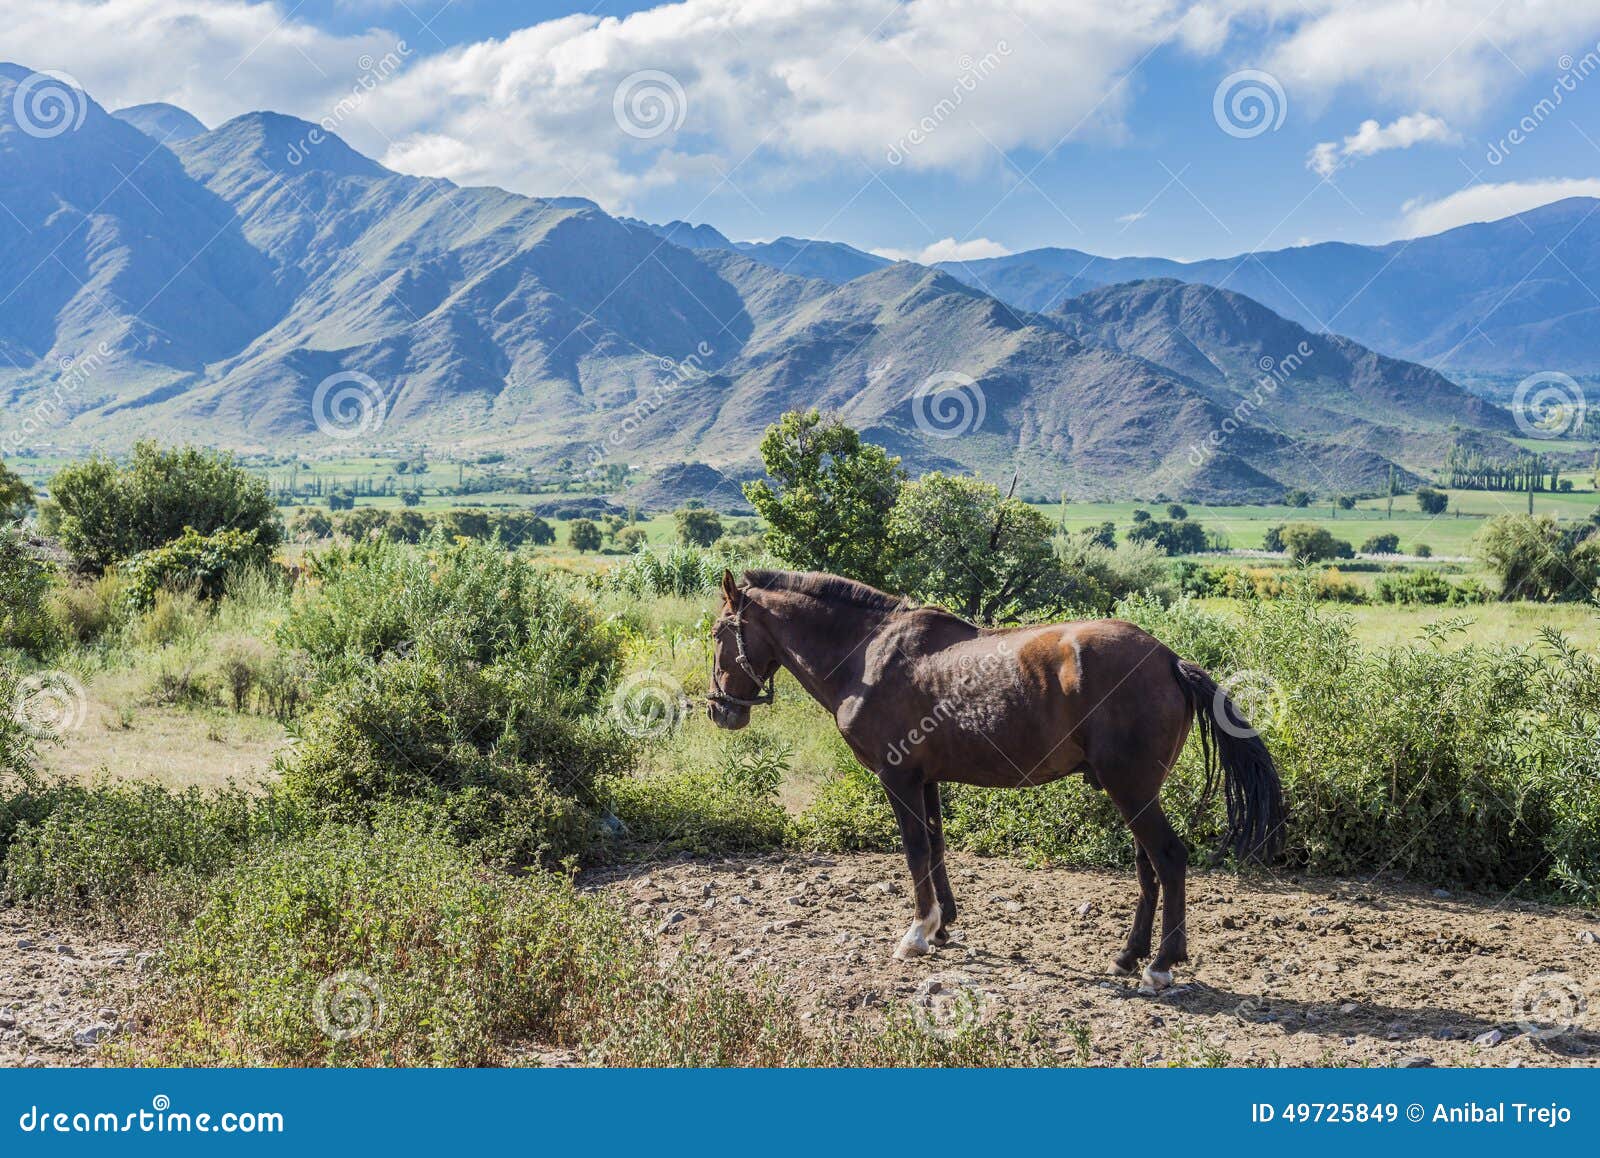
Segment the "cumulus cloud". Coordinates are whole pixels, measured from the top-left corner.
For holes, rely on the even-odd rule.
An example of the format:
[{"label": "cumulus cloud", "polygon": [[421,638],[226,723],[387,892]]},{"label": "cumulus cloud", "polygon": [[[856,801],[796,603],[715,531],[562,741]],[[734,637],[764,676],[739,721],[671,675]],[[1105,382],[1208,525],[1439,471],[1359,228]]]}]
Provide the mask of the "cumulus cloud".
[{"label": "cumulus cloud", "polygon": [[1477,185],[1442,198],[1433,200],[1415,199],[1403,205],[1403,237],[1413,237],[1434,234],[1465,224],[1492,221],[1523,212],[1554,201],[1572,197],[1600,198],[1600,178],[1573,178]]},{"label": "cumulus cloud", "polygon": [[1364,121],[1355,133],[1344,137],[1342,142],[1322,142],[1313,147],[1308,157],[1307,166],[1321,176],[1328,177],[1351,159],[1371,156],[1379,152],[1408,148],[1421,143],[1459,143],[1460,137],[1440,117],[1420,112],[1401,117],[1387,125],[1381,125],[1375,118]]},{"label": "cumulus cloud", "polygon": [[926,264],[949,261],[970,261],[1009,255],[1012,251],[1001,244],[986,238],[979,238],[961,241],[948,236],[919,250],[909,250],[888,248],[872,250],[875,254],[896,261],[909,261]]},{"label": "cumulus cloud", "polygon": [[[405,56],[405,68],[368,94],[336,129],[356,147],[400,169],[543,194],[582,194],[624,211],[651,189],[688,181],[705,190],[728,181],[740,189],[814,176],[830,168],[982,173],[1008,152],[1044,152],[1066,139],[1124,137],[1141,91],[1126,75],[1162,50],[1272,71],[1297,105],[1357,85],[1381,107],[1448,108],[1461,123],[1522,80],[1507,58],[1530,72],[1594,46],[1592,0],[1365,0],[1129,0],[1111,5],[1095,0],[682,0],[617,18],[574,13],[492,39],[445,49],[424,33]],[[0,0],[6,55],[32,67],[65,70],[108,106],[167,99],[213,124],[260,107],[321,121],[358,84],[368,61],[392,52],[399,37],[381,29],[345,36],[320,28],[286,0]]]}]

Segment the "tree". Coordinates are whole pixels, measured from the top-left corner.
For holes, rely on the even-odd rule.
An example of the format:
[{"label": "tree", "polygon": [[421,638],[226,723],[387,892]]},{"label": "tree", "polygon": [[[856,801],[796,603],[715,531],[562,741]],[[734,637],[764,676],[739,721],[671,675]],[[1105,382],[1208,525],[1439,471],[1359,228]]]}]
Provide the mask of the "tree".
[{"label": "tree", "polygon": [[1165,509],[1169,519],[1175,522],[1180,522],[1188,519],[1188,513],[1185,507],[1177,503],[1168,503]]},{"label": "tree", "polygon": [[1416,492],[1416,497],[1419,508],[1424,513],[1431,516],[1440,515],[1446,511],[1448,503],[1448,494],[1428,487],[1420,487]]},{"label": "tree", "polygon": [[19,519],[34,502],[34,495],[30,487],[15,473],[10,470],[4,463],[0,461],[0,523]]},{"label": "tree", "polygon": [[1207,545],[1204,529],[1199,523],[1186,519],[1177,521],[1149,519],[1138,523],[1129,530],[1126,537],[1129,542],[1153,544],[1166,554],[1173,555],[1195,553],[1206,550]]},{"label": "tree", "polygon": [[1501,581],[1501,600],[1582,600],[1594,598],[1600,589],[1600,533],[1593,522],[1570,525],[1559,523],[1551,516],[1503,515],[1490,520],[1478,535],[1478,553]]},{"label": "tree", "polygon": [[1334,538],[1331,532],[1324,528],[1311,523],[1293,523],[1282,526],[1280,536],[1285,551],[1293,558],[1308,562],[1317,562],[1337,558],[1349,558],[1354,556],[1354,549],[1348,542]]},{"label": "tree", "polygon": [[335,490],[328,495],[328,507],[330,511],[348,511],[354,509],[354,497],[346,490]]},{"label": "tree", "polygon": [[1286,492],[1283,499],[1284,504],[1293,508],[1304,508],[1309,506],[1311,501],[1311,495],[1303,489],[1293,489]]},{"label": "tree", "polygon": [[1142,524],[1151,520],[1152,517],[1149,511],[1142,509],[1135,509],[1132,513],[1132,520],[1135,525]]},{"label": "tree", "polygon": [[837,573],[878,585],[885,584],[889,570],[884,552],[889,518],[904,481],[899,458],[870,443],[863,442],[857,432],[836,418],[823,419],[816,409],[806,412],[790,411],[766,431],[759,450],[769,478],[745,484],[744,493],[766,523],[767,548],[793,566]]},{"label": "tree", "polygon": [[987,623],[1053,604],[1061,576],[1051,543],[1052,526],[1045,514],[979,479],[932,472],[903,486],[889,520],[888,540],[878,548],[893,561],[890,580],[894,589],[922,601],[940,604],[970,619]]},{"label": "tree", "polygon": [[1369,537],[1361,546],[1360,551],[1365,554],[1397,554],[1399,550],[1399,535],[1394,533],[1381,533]]},{"label": "tree", "polygon": [[324,512],[317,508],[305,507],[296,511],[289,524],[289,533],[296,542],[305,543],[330,537],[333,532],[332,522]]},{"label": "tree", "polygon": [[253,542],[267,555],[282,540],[282,528],[265,480],[246,471],[228,454],[192,447],[164,450],[152,441],[137,444],[126,467],[99,455],[62,469],[50,481],[50,492],[59,509],[58,532],[64,547],[84,566],[98,571],[133,555],[169,543],[192,530],[204,538],[225,529],[254,534]]},{"label": "tree", "polygon": [[400,493],[402,504],[406,507],[415,507],[420,505],[422,501],[422,496],[420,492],[415,490],[405,490]]},{"label": "tree", "polygon": [[587,517],[571,520],[568,526],[568,544],[580,553],[599,550],[602,545],[602,536],[598,525]]},{"label": "tree", "polygon": [[1116,527],[1114,522],[1106,521],[1094,526],[1081,529],[1079,535],[1087,542],[1110,549],[1114,548],[1116,544]]},{"label": "tree", "polygon": [[630,554],[636,553],[648,542],[648,536],[645,531],[637,527],[627,527],[618,533],[616,542],[619,547]]},{"label": "tree", "polygon": [[1335,502],[1339,510],[1350,510],[1355,508],[1357,501],[1354,496],[1346,495],[1340,495]]},{"label": "tree", "polygon": [[674,513],[674,520],[678,536],[683,545],[709,547],[724,535],[724,527],[719,513],[711,509],[686,507]]}]

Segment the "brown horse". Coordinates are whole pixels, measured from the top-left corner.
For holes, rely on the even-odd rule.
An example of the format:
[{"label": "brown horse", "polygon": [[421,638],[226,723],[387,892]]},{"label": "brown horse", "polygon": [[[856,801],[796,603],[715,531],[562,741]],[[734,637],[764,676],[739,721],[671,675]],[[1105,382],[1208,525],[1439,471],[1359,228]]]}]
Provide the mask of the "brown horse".
[{"label": "brown horse", "polygon": [[1129,976],[1150,953],[1156,899],[1164,892],[1163,937],[1140,987],[1152,993],[1171,985],[1173,963],[1186,960],[1185,881],[1188,850],[1159,806],[1159,790],[1178,759],[1193,721],[1200,718],[1209,796],[1220,762],[1228,813],[1227,845],[1241,858],[1274,856],[1281,843],[1284,809],[1278,773],[1266,748],[1213,678],[1131,623],[1108,619],[987,631],[941,609],[916,606],[854,581],[824,574],[750,570],[742,587],[725,571],[723,610],[713,629],[715,658],[708,712],[718,726],[735,730],[748,724],[751,706],[772,702],[772,680],[780,666],[829,711],[856,758],[880,777],[897,818],[914,884],[915,916],[895,955],[910,959],[947,943],[958,912],[946,870],[938,783],[951,782],[994,787],[1034,786],[1078,773],[1107,793],[1135,835],[1140,894],[1125,947],[1114,959],[1113,972]]}]

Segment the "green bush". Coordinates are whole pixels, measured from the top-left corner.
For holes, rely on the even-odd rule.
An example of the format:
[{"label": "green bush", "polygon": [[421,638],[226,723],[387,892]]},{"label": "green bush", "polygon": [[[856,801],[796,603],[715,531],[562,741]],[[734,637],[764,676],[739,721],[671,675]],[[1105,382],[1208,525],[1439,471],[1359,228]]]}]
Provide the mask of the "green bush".
[{"label": "green bush", "polygon": [[50,609],[56,577],[55,567],[37,553],[14,526],[0,522],[0,594],[0,647],[11,648],[37,656],[45,655],[62,640],[63,634]]},{"label": "green bush", "polygon": [[620,821],[634,854],[657,855],[664,851],[686,851],[705,855],[773,850],[784,845],[789,818],[770,794],[759,793],[717,771],[687,770],[644,776],[614,778],[602,784],[600,793],[611,813]]},{"label": "green bush", "polygon": [[1600,532],[1593,521],[1574,524],[1562,524],[1551,516],[1504,515],[1491,519],[1478,534],[1478,552],[1500,580],[1502,600],[1590,600],[1600,594]]},{"label": "green bush", "polygon": [[49,482],[56,529],[65,548],[87,567],[96,571],[179,538],[191,527],[204,537],[226,529],[254,535],[257,547],[269,553],[281,542],[282,528],[265,481],[240,467],[231,455],[192,447],[164,450],[151,441],[137,444],[126,467],[102,455],[63,468]]},{"label": "green bush", "polygon": [[25,776],[14,787],[0,815],[11,819],[0,826],[4,893],[9,900],[63,909],[122,915],[153,889],[182,891],[219,870],[243,851],[276,841],[297,830],[301,818],[290,802],[237,788],[173,791],[149,782],[123,782],[92,786]]},{"label": "green bush", "polygon": [[189,526],[180,537],[159,547],[137,553],[118,569],[126,584],[126,596],[132,609],[143,612],[152,606],[159,590],[188,590],[205,600],[215,600],[221,596],[230,582],[248,568],[262,566],[270,561],[270,550],[261,544],[258,530],[223,529],[205,536]]},{"label": "green bush", "polygon": [[1489,594],[1477,580],[1469,578],[1457,584],[1432,571],[1404,571],[1381,575],[1374,586],[1374,597],[1379,602],[1400,604],[1443,605],[1467,605],[1485,602]]}]

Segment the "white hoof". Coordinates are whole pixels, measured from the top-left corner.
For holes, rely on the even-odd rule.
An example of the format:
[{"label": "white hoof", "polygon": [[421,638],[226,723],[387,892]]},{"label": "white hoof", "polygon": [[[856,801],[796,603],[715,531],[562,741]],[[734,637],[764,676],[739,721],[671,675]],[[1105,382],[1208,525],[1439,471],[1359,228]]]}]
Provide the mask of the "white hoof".
[{"label": "white hoof", "polygon": [[933,951],[928,938],[937,932],[941,924],[941,915],[940,906],[935,902],[929,915],[921,921],[914,921],[899,943],[894,953],[895,959],[906,960],[926,955]]},{"label": "white hoof", "polygon": [[1164,972],[1156,971],[1147,965],[1144,970],[1138,992],[1144,995],[1155,995],[1171,986],[1173,981],[1173,976],[1170,971]]}]

